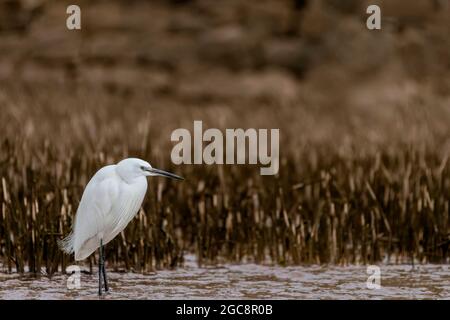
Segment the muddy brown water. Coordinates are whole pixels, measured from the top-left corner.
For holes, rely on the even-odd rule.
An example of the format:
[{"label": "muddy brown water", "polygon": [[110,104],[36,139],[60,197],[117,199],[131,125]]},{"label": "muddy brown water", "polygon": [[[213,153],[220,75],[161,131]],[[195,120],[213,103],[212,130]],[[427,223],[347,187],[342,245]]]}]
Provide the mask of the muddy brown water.
[{"label": "muddy brown water", "polygon": [[[166,270],[144,275],[143,274],[108,272],[111,291],[101,299],[450,299],[450,265],[427,264],[423,265],[379,265],[381,276],[379,289],[368,289],[367,284],[368,275],[366,266],[294,266],[286,267],[250,264],[226,264],[198,268],[194,257],[187,257],[184,267],[173,270]],[[38,278],[13,274],[0,273],[0,299],[97,299],[97,275],[80,273],[80,288],[68,289],[67,284],[69,276],[60,274],[49,278],[44,276]]]}]

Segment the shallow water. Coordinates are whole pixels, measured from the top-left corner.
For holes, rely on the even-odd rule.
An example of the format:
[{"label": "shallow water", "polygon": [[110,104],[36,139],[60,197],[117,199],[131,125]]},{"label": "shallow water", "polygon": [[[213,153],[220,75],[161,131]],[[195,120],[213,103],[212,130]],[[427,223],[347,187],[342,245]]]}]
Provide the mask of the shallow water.
[{"label": "shallow water", "polygon": [[[225,264],[213,267],[198,268],[193,257],[187,257],[185,266],[176,270],[162,271],[147,275],[109,272],[108,274],[111,291],[101,299],[450,299],[450,265],[444,265],[379,265],[381,274],[381,289],[368,289],[366,283],[369,276],[366,266],[315,266],[285,267],[248,264]],[[88,274],[80,273],[80,289],[67,289],[68,275],[56,275],[50,279],[46,277],[34,278],[25,276],[0,274],[0,299],[97,299],[97,274]]]}]

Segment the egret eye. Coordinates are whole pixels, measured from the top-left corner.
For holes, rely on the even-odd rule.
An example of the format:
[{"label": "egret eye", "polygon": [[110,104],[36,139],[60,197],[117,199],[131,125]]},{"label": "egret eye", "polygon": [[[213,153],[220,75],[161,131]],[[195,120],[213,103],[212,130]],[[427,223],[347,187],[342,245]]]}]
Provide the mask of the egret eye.
[{"label": "egret eye", "polygon": [[144,166],[140,166],[141,170],[145,171],[145,167]]}]

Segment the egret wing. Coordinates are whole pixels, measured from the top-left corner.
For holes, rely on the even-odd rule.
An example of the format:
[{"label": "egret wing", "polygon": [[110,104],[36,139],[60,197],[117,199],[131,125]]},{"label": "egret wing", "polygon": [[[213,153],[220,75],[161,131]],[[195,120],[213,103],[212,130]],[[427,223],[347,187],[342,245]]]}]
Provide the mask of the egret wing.
[{"label": "egret wing", "polygon": [[108,223],[107,230],[105,234],[105,243],[110,241],[119,233],[124,229],[139,210],[143,201],[147,188],[147,181],[143,176],[142,179],[132,184],[128,184],[124,182],[120,185],[119,195],[113,205],[110,213],[108,217]]},{"label": "egret wing", "polygon": [[76,216],[73,233],[73,250],[75,253],[75,260],[83,260],[99,247],[99,239],[103,237],[103,233],[108,226],[108,216],[118,195],[120,186],[120,181],[114,171],[110,170],[112,168],[105,167],[96,174],[91,180],[86,187],[79,205]]}]

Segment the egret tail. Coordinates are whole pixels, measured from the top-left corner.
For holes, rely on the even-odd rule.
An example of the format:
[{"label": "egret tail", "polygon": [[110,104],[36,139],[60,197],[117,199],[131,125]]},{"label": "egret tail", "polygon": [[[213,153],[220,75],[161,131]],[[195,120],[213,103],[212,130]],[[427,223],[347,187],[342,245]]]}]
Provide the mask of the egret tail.
[{"label": "egret tail", "polygon": [[68,254],[70,254],[74,252],[74,244],[73,246],[74,241],[73,236],[73,232],[71,232],[68,236],[61,240],[58,240],[58,245],[60,249]]}]

